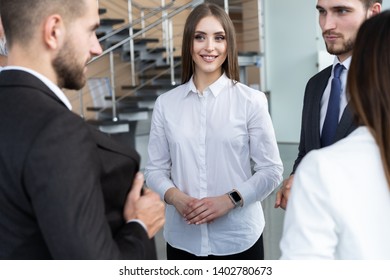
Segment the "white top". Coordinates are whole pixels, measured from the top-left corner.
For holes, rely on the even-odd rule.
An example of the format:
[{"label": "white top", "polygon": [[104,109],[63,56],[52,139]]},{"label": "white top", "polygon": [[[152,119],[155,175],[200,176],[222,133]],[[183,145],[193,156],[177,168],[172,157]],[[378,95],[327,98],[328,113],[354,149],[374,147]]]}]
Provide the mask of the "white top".
[{"label": "white top", "polygon": [[321,101],[320,120],[320,130],[322,134],[322,130],[326,115],[327,111],[327,109],[330,97],[331,86],[331,82],[334,76],[333,70],[334,70],[335,65],[339,63],[343,65],[345,69],[341,72],[340,78],[341,82],[340,108],[339,115],[339,120],[340,120],[344,111],[344,110],[348,103],[348,98],[346,93],[346,89],[347,77],[352,57],[347,58],[346,60],[341,63],[338,59],[337,56],[335,56],[333,65],[331,75],[329,78],[327,86],[324,91]]},{"label": "white top", "polygon": [[302,161],[295,174],[291,195],[286,212],[282,239],[280,245],[282,253],[281,259],[390,259],[390,191],[384,173],[378,148],[374,139],[366,127],[360,127],[346,138],[326,148],[310,152]]},{"label": "white top", "polygon": [[[232,254],[241,252],[251,247],[260,237],[265,223],[260,201],[266,198],[281,182],[283,169],[265,95],[240,83],[234,84],[223,74],[217,81],[204,90],[203,94],[198,94],[192,79],[188,82],[160,96],[155,103],[148,150],[149,158],[145,171],[146,183],[163,198],[166,191],[173,186],[193,197],[199,198],[223,195],[234,188],[240,192],[244,201],[244,206],[233,209],[229,213],[210,224],[188,225],[172,205],[166,206],[166,223],[164,227],[164,236],[168,243],[175,247],[199,256]],[[250,159],[252,159],[254,172],[252,176]]]}]

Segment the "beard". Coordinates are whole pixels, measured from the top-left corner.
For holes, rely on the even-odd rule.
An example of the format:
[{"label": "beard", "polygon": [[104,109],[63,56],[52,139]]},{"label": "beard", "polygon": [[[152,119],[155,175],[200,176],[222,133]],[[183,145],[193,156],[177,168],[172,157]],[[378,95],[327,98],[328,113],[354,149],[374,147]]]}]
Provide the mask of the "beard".
[{"label": "beard", "polygon": [[326,46],[326,48],[329,54],[335,55],[337,56],[349,53],[353,51],[355,41],[351,39],[349,39],[339,48],[334,47],[333,45],[331,46],[330,47],[327,43]]},{"label": "beard", "polygon": [[84,72],[85,64],[81,64],[77,59],[74,50],[77,49],[73,47],[67,42],[58,53],[57,57],[53,60],[52,64],[55,71],[57,75],[58,83],[58,87],[63,88],[77,90],[81,89],[86,83],[86,78]]},{"label": "beard", "polygon": [[8,54],[8,50],[6,44],[6,39],[4,35],[1,39],[0,37],[0,55],[5,56],[9,55]]}]

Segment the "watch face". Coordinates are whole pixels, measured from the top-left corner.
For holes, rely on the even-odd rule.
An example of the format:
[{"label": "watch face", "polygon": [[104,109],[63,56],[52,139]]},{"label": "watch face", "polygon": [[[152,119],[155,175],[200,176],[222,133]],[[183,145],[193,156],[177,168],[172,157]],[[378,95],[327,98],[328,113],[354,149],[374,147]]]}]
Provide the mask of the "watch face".
[{"label": "watch face", "polygon": [[241,198],[239,194],[235,191],[234,192],[230,192],[232,193],[230,194],[232,198],[233,198],[235,202],[237,202],[241,201]]}]

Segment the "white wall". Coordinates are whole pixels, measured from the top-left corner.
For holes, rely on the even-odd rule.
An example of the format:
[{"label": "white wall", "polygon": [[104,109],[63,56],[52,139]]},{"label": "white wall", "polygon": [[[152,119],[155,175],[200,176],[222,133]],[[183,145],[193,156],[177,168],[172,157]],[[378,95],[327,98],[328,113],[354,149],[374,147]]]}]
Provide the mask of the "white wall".
[{"label": "white wall", "polygon": [[316,0],[296,0],[292,1],[280,0],[264,0],[265,40],[266,87],[270,92],[270,98],[271,112],[278,142],[299,142],[300,122],[304,90],[306,83],[310,77],[317,72],[317,13],[315,8]]}]

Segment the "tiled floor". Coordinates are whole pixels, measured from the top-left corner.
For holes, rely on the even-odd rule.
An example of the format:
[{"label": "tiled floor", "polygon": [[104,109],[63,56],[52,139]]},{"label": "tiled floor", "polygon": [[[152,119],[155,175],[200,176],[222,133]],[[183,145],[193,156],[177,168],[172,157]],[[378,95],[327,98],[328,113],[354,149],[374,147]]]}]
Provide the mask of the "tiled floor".
[{"label": "tiled floor", "polygon": [[[276,191],[274,191],[268,198],[263,201],[263,206],[266,222],[266,226],[264,232],[264,237],[265,259],[273,260],[280,258],[279,242],[281,238],[284,214],[284,210],[278,209],[274,209],[274,204]],[[288,177],[291,171],[292,165],[297,154],[297,144],[291,144],[279,143],[279,150],[284,166],[284,178]],[[147,160],[147,153],[148,135],[140,132],[145,132],[145,128],[139,127],[139,132],[137,129],[136,148],[141,155],[141,170],[143,170]],[[159,232],[155,238],[156,242],[158,257],[160,259],[166,259],[165,246],[165,242],[161,231]]]}]

